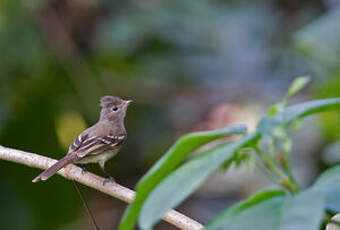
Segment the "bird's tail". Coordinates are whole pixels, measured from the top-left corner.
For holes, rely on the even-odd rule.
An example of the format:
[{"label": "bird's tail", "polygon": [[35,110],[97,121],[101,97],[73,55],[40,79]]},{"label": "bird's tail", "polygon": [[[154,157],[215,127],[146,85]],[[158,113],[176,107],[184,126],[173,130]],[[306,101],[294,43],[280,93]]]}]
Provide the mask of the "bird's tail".
[{"label": "bird's tail", "polygon": [[62,168],[68,164],[74,162],[75,158],[76,158],[76,154],[71,154],[73,155],[68,155],[63,158],[47,169],[32,180],[33,183],[35,183],[41,180],[44,181],[48,179],[52,176]]}]

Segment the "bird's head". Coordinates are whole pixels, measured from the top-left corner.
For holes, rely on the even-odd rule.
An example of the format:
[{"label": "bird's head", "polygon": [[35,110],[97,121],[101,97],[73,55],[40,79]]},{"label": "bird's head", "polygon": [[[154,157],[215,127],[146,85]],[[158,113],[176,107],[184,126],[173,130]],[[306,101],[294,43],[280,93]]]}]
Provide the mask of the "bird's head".
[{"label": "bird's head", "polygon": [[124,100],[119,97],[113,96],[103,96],[100,100],[100,104],[102,108],[101,111],[100,120],[107,120],[113,122],[123,122],[128,106],[134,101],[130,100]]}]

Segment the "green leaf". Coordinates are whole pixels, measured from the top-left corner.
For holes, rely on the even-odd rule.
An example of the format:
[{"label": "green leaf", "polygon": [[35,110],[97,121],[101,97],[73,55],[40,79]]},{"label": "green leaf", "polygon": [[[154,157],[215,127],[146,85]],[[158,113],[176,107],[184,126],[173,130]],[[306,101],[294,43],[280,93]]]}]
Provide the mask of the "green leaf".
[{"label": "green leaf", "polygon": [[304,88],[307,83],[310,82],[310,76],[302,76],[304,77],[299,77],[294,79],[294,80],[290,86],[283,101],[276,103],[269,108],[268,113],[269,117],[272,117],[278,113],[284,112],[287,103],[289,98],[293,96],[297,93],[303,88]]},{"label": "green leaf", "polygon": [[223,171],[227,171],[229,167],[233,162],[235,164],[233,165],[237,168],[239,167],[244,163],[251,165],[251,162],[253,162],[253,152],[251,148],[241,148],[234,154],[233,158],[231,158],[226,161],[221,165],[220,169]]},{"label": "green leaf", "polygon": [[279,121],[284,123],[288,123],[298,118],[302,117],[316,113],[334,109],[336,108],[340,108],[340,98],[331,98],[327,99],[323,99],[310,101],[287,107],[287,108],[284,113],[278,115],[274,117]]},{"label": "green leaf", "polygon": [[305,87],[305,85],[309,83],[310,81],[310,76],[302,76],[304,77],[299,77],[295,79],[294,80],[291,85],[287,93],[287,98],[291,97],[301,90],[301,89]]},{"label": "green leaf", "polygon": [[325,186],[337,184],[340,184],[340,165],[337,165],[327,170],[320,175],[316,181],[313,186],[315,187],[318,186]]},{"label": "green leaf", "polygon": [[313,185],[313,189],[318,190],[319,190],[325,193],[326,199],[326,208],[329,210],[336,212],[340,212],[340,195],[339,197],[340,191],[340,165],[330,168],[322,174]]},{"label": "green leaf", "polygon": [[268,114],[271,118],[272,117],[278,113],[281,112],[283,112],[285,108],[285,104],[283,102],[279,102],[274,104],[269,108],[268,113]]},{"label": "green leaf", "polygon": [[275,104],[271,106],[268,111],[268,115],[271,117],[275,115],[278,111],[278,110],[276,106],[276,104]]},{"label": "green leaf", "polygon": [[274,230],[277,226],[280,219],[282,205],[285,199],[285,192],[278,190],[269,190],[258,193],[247,200],[235,205],[224,212],[218,216],[208,223],[205,229],[208,230],[218,230],[222,229],[241,230],[257,229],[266,230]]},{"label": "green leaf", "polygon": [[340,108],[340,98],[331,98],[329,99],[325,99],[315,100],[298,104],[291,106],[287,107],[284,112],[277,112],[273,117],[268,116],[264,117],[259,123],[257,127],[257,130],[266,136],[273,136],[273,131],[276,127],[285,125],[289,124],[299,118],[315,113],[333,109]]},{"label": "green leaf", "polygon": [[293,197],[287,198],[283,206],[282,215],[279,226],[278,230],[298,230],[302,229],[315,230],[319,230],[322,220],[324,212],[325,198],[324,194],[320,191],[312,189],[309,189],[304,191]]},{"label": "green leaf", "polygon": [[256,229],[267,230],[298,230],[302,229],[315,230],[319,229],[324,213],[324,206],[325,196],[320,190],[309,189],[293,197],[289,196],[284,196],[283,192],[277,191],[268,191],[260,193],[252,197],[248,200],[236,205],[229,209],[219,216],[208,223],[206,230],[232,229],[233,230],[245,230],[254,229],[255,225]]},{"label": "green leaf", "polygon": [[228,159],[232,158],[238,149],[256,140],[259,137],[258,133],[242,138],[232,143],[225,143],[204,152],[177,169],[167,177],[154,189],[145,202],[142,208],[139,220],[139,225],[141,229],[151,229],[155,223],[161,219],[167,211],[181,203],[186,198],[201,185],[212,172],[218,168]]},{"label": "green leaf", "polygon": [[340,188],[339,185],[330,185],[321,190],[324,191],[326,197],[325,204],[326,209],[333,212],[338,213],[340,212],[340,200],[339,196],[340,192]]},{"label": "green leaf", "polygon": [[238,134],[246,134],[246,127],[243,125],[235,125],[233,126],[229,126],[218,130],[192,133],[184,136],[179,139],[166,153],[147,173],[141,180],[137,186],[136,191],[136,196],[135,200],[131,203],[124,216],[121,222],[119,229],[122,230],[132,230],[137,220],[139,213],[144,202],[147,197],[150,193],[162,179],[168,175],[174,169],[191,153],[200,147],[207,143],[219,138],[225,137],[229,135]]},{"label": "green leaf", "polygon": [[[123,219],[120,228],[122,230],[131,230],[135,224],[137,218],[144,202],[150,193],[163,178],[164,178],[185,159],[188,154],[208,142],[220,137],[220,136],[212,138],[199,137],[192,140],[190,140],[191,136],[189,135],[178,141],[154,166],[141,181],[137,187],[136,199],[130,206]],[[324,99],[307,102],[288,107],[284,112],[279,112],[271,117],[268,116],[262,119],[257,128],[257,132],[253,135],[258,137],[261,135],[272,135],[273,128],[280,126],[289,124],[297,119],[314,113],[332,109],[340,106],[340,98],[333,98],[331,99]],[[186,145],[186,138],[188,138]]]}]

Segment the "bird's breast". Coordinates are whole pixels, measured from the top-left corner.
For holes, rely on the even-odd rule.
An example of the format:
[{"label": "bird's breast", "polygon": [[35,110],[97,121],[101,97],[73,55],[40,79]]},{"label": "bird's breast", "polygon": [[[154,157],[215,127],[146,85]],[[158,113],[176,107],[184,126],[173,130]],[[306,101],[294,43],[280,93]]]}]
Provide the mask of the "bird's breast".
[{"label": "bird's breast", "polygon": [[103,152],[103,153],[93,156],[91,156],[85,157],[78,162],[77,163],[83,164],[92,163],[105,162],[113,157],[118,153],[119,149],[115,149],[113,150],[108,150]]}]

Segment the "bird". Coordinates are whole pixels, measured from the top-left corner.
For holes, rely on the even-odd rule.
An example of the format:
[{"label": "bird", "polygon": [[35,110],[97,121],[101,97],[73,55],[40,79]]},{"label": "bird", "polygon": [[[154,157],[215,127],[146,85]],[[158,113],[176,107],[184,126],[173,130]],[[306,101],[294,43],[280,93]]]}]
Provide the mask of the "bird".
[{"label": "bird", "polygon": [[[134,101],[130,100],[124,100],[116,96],[103,96],[100,100],[100,104],[101,108],[100,117],[97,123],[82,132],[73,142],[69,147],[68,151],[65,157],[64,157],[33,179],[32,182],[44,181],[48,179],[60,170],[69,164],[77,164],[98,163],[100,167],[106,175],[110,175],[105,170],[105,162],[115,156],[118,152],[127,138],[127,133],[124,124],[124,120],[128,106]],[[114,180],[111,176],[108,178]]]}]

